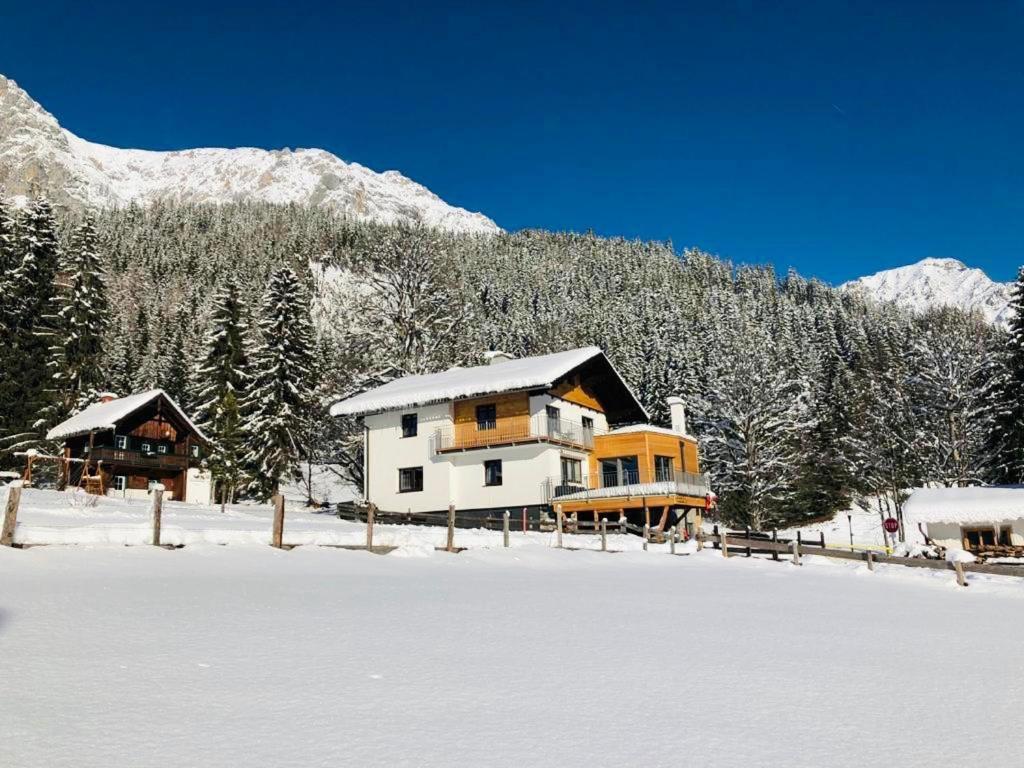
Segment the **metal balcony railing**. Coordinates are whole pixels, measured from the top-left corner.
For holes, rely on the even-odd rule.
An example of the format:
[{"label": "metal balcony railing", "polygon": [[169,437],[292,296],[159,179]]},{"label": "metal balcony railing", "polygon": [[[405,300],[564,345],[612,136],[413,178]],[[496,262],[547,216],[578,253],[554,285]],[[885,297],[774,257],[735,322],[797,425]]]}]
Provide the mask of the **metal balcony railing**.
[{"label": "metal balcony railing", "polygon": [[541,412],[530,416],[524,416],[485,422],[472,422],[443,427],[435,431],[432,439],[435,452],[453,451],[529,442],[548,442],[580,448],[593,449],[595,429],[576,422],[552,418]]},{"label": "metal balcony railing", "polygon": [[548,502],[586,500],[605,498],[628,498],[648,496],[681,495],[704,498],[710,491],[710,482],[707,475],[673,470],[650,473],[642,473],[632,470],[620,472],[610,472],[584,476],[580,479],[550,478],[545,481],[545,496]]}]

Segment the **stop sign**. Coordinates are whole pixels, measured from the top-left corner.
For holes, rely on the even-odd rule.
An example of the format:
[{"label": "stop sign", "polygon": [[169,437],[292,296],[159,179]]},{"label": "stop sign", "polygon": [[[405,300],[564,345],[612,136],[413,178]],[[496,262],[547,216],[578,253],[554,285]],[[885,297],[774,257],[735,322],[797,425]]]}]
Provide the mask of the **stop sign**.
[{"label": "stop sign", "polygon": [[898,521],[894,518],[891,517],[884,520],[883,525],[885,530],[889,533],[896,533],[899,529],[899,525]]}]

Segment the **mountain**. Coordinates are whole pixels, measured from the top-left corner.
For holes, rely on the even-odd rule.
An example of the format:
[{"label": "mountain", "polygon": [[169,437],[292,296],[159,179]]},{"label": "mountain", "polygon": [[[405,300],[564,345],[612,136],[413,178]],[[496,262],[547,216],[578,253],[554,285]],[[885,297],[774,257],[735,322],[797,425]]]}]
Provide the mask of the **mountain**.
[{"label": "mountain", "polygon": [[153,151],[115,148],[83,140],[61,127],[57,120],[13,81],[0,75],[0,190],[16,198],[28,196],[36,186],[58,203],[101,207],[149,204],[161,200],[200,203],[258,201],[330,207],[354,219],[387,223],[416,223],[457,232],[495,233],[501,230],[486,216],[449,205],[425,187],[392,170],[381,174],[320,149],[266,150],[254,148]]},{"label": "mountain", "polygon": [[883,271],[842,285],[841,289],[860,291],[877,299],[893,301],[917,311],[922,311],[939,306],[952,306],[967,310],[978,310],[990,323],[1007,324],[1011,311],[1009,307],[1011,284],[993,281],[982,270],[968,267],[958,260],[949,258],[927,258],[915,264]]}]

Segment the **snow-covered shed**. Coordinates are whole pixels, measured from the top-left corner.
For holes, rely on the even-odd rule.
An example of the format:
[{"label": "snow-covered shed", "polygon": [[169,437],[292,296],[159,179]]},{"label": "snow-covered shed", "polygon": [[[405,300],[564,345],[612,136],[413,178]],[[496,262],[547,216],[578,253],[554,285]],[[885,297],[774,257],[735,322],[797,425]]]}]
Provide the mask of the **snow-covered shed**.
[{"label": "snow-covered shed", "polygon": [[903,509],[905,520],[912,525],[920,525],[931,539],[947,548],[974,550],[997,545],[1012,546],[1024,546],[1024,486],[980,486],[976,487],[924,488],[916,489],[905,503]]}]

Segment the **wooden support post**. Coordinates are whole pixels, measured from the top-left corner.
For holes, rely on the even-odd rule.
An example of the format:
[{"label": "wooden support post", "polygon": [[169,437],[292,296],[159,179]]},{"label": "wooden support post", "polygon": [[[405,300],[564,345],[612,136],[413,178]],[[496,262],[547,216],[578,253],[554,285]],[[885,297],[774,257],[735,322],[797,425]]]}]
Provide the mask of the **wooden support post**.
[{"label": "wooden support post", "polygon": [[370,503],[367,508],[366,550],[372,551],[376,508],[374,504]]},{"label": "wooden support post", "polygon": [[453,552],[454,548],[455,516],[455,505],[450,503],[448,510],[446,551]]},{"label": "wooden support post", "polygon": [[792,543],[792,553],[793,563],[796,565],[800,565],[800,541],[795,539]]},{"label": "wooden support post", "polygon": [[963,565],[961,561],[957,560],[953,562],[958,585],[962,587],[968,587]]},{"label": "wooden support post", "polygon": [[748,542],[746,548],[745,555],[748,559],[752,555],[751,548],[749,544],[750,538],[750,530],[749,525],[745,527],[745,535]]},{"label": "wooden support post", "polygon": [[528,530],[528,524],[527,509],[525,506],[522,511],[522,532],[527,534]]},{"label": "wooden support post", "polygon": [[4,514],[2,528],[0,531],[0,545],[5,546],[13,546],[18,510],[24,481],[16,480],[7,485],[7,499]]},{"label": "wooden support post", "polygon": [[825,541],[824,532],[820,530],[819,534],[820,540],[820,545],[823,550],[825,547]]},{"label": "wooden support post", "polygon": [[556,548],[563,548],[563,535],[564,519],[562,505],[557,503],[556,508]]},{"label": "wooden support post", "polygon": [[283,544],[284,510],[284,498],[282,494],[278,493],[273,496],[272,500],[274,511],[271,545],[276,548],[282,548]]},{"label": "wooden support post", "polygon": [[697,543],[697,550],[702,552],[703,546],[704,535],[702,530],[698,529],[695,534],[696,539]]},{"label": "wooden support post", "polygon": [[503,544],[505,548],[510,548],[510,514],[509,510],[505,510],[503,517]]},{"label": "wooden support post", "polygon": [[152,546],[161,546],[161,534],[162,500],[165,486],[158,484],[153,487],[152,512]]},{"label": "wooden support post", "polygon": [[676,530],[675,525],[669,529],[669,536],[670,554],[676,554]]},{"label": "wooden support post", "polygon": [[605,519],[601,519],[600,523],[601,545],[601,551],[603,552],[607,551],[607,522]]},{"label": "wooden support post", "polygon": [[723,526],[721,530],[720,537],[720,545],[723,555],[723,557],[727,558],[730,556],[729,553],[727,537],[727,529]]},{"label": "wooden support post", "polygon": [[867,566],[869,571],[874,571],[874,556],[872,551],[868,550],[866,553]]},{"label": "wooden support post", "polygon": [[[779,555],[777,550],[773,550],[772,557],[773,561],[779,561]],[[772,542],[777,544],[777,530],[773,529],[772,536]]]},{"label": "wooden support post", "polygon": [[646,551],[648,550],[648,545],[650,537],[650,525],[645,523],[643,531],[643,550]]}]

